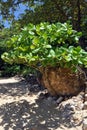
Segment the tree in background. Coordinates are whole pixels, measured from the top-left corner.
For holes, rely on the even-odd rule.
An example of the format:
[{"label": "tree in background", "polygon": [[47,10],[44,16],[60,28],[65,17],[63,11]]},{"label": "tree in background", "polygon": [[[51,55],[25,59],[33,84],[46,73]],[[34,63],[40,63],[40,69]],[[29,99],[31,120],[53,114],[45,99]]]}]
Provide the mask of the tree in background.
[{"label": "tree in background", "polygon": [[[59,21],[60,22],[67,22],[65,21],[69,20],[73,26],[74,29],[83,32],[83,35],[86,39],[87,37],[86,31],[87,19],[87,10],[86,12],[87,6],[87,1],[85,0],[67,0],[63,1],[59,0],[15,0],[2,0],[0,3],[0,13],[3,19],[4,20],[8,20],[14,29],[14,25],[19,24],[20,24],[20,27],[22,27],[30,23],[36,24],[42,22],[47,22],[54,23]],[[24,12],[21,13],[21,10],[19,17],[16,17],[17,9],[18,11],[20,7],[21,9],[23,5],[24,9]]]},{"label": "tree in background", "polygon": [[25,5],[25,12],[21,15],[17,21],[19,21],[21,25],[29,24],[27,23],[31,22],[35,24],[40,23],[38,22],[48,21],[52,23],[57,21],[64,22],[68,20],[70,20],[72,23],[74,28],[78,30],[79,32],[81,29],[82,23],[87,16],[87,12],[86,10],[87,6],[87,2],[84,0],[67,0],[63,1],[59,0],[15,0],[8,0],[6,1],[2,0],[0,3],[1,7],[1,11],[0,12],[3,18],[6,19],[7,19],[13,22],[15,19],[15,12],[21,4],[24,5]]}]

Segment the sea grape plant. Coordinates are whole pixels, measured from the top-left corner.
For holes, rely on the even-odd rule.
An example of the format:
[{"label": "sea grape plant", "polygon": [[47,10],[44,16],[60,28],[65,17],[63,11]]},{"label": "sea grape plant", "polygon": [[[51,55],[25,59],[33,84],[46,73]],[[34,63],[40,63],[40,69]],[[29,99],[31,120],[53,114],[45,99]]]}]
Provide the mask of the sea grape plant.
[{"label": "sea grape plant", "polygon": [[2,55],[2,59],[11,64],[16,63],[24,64],[31,67],[35,68],[39,70],[42,67],[68,67],[72,69],[76,69],[76,66],[83,66],[87,67],[87,52],[86,52],[80,47],[78,43],[79,41],[79,37],[81,36],[81,32],[74,31],[71,25],[67,23],[61,23],[59,22],[54,24],[54,23],[51,24],[47,22],[46,22],[36,25],[30,24],[25,27],[21,30],[21,33],[10,38],[7,42],[8,51],[3,54]]}]

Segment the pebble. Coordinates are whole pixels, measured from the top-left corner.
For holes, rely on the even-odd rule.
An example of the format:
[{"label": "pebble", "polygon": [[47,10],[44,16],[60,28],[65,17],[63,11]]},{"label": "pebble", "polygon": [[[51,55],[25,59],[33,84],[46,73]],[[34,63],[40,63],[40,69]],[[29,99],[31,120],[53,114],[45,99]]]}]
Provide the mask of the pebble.
[{"label": "pebble", "polygon": [[56,100],[57,104],[59,104],[63,99],[63,97],[60,97]]}]

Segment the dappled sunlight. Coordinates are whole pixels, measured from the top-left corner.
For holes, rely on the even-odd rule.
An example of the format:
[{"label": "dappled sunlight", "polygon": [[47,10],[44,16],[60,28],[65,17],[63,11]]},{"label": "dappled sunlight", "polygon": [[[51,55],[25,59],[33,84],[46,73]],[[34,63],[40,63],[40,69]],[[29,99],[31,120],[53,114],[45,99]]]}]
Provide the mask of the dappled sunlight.
[{"label": "dappled sunlight", "polygon": [[[31,104],[31,103],[25,100],[21,100],[16,102],[9,103],[5,103],[7,104],[1,106],[0,111],[0,118],[1,116],[0,126],[3,126],[4,130],[9,130],[10,127],[13,130],[17,130],[19,128],[22,130],[31,130],[33,128],[38,128],[35,130],[39,129],[37,130],[51,130],[55,129],[55,130],[59,127],[62,126],[60,127],[66,126],[67,128],[71,128],[72,125],[71,118],[69,118],[69,115],[72,114],[69,110],[67,110],[68,114],[67,113],[68,117],[67,118],[62,116],[62,114],[64,110],[60,110],[60,109],[54,106],[48,106],[44,104],[43,99],[41,103],[38,98],[37,100],[36,98],[36,102]],[[72,117],[71,115],[70,117]],[[74,124],[73,125],[74,127]]]},{"label": "dappled sunlight", "polygon": [[[72,130],[72,127],[73,128],[81,127],[81,123],[80,125],[79,123],[77,127],[75,126],[75,122],[73,122],[73,117],[74,111],[71,107],[70,102],[66,103],[63,108],[62,106],[61,108],[61,104],[59,105],[54,103],[54,101],[51,102],[49,97],[49,101],[48,99],[49,95],[48,93],[46,97],[46,95],[41,94],[42,92],[45,94],[46,90],[43,90],[39,88],[38,91],[34,90],[36,86],[34,84],[33,90],[31,90],[31,88],[30,84],[24,81],[19,81],[15,83],[5,83],[0,84],[0,130],[64,130]],[[74,130],[76,130],[77,129],[73,129]]]},{"label": "dappled sunlight", "polygon": [[22,78],[16,77],[12,77],[10,78],[6,78],[0,79],[0,84],[2,84],[13,83],[17,83],[22,80]]}]

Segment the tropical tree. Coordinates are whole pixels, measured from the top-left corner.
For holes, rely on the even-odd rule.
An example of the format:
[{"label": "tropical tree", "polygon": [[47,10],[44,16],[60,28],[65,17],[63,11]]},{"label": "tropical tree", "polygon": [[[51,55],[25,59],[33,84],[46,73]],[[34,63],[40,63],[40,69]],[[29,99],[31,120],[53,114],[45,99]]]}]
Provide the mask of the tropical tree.
[{"label": "tropical tree", "polygon": [[78,66],[83,67],[87,67],[87,52],[84,51],[78,44],[79,38],[82,34],[74,30],[70,24],[66,23],[63,24],[59,22],[50,24],[51,23],[46,22],[35,25],[31,24],[30,24],[24,27],[21,32],[17,35],[14,36],[7,41],[7,44],[9,51],[4,53],[2,56],[2,59],[11,64],[17,63],[18,64],[23,64],[25,65],[33,68],[40,71],[43,76],[42,77],[42,83],[47,87],[51,94],[55,95],[56,94],[67,94],[67,95],[71,94],[75,94],[79,91],[81,86],[82,86],[82,81],[76,72],[78,72]]},{"label": "tropical tree", "polygon": [[23,25],[28,24],[30,22],[34,23],[34,24],[46,21],[53,22],[58,22],[56,21],[64,22],[68,20],[70,20],[72,23],[74,28],[78,30],[78,31],[82,29],[82,23],[85,17],[87,17],[87,12],[86,10],[87,6],[87,2],[84,0],[67,0],[63,1],[59,0],[15,0],[8,0],[6,1],[2,0],[0,3],[1,8],[0,12],[3,18],[5,19],[5,18],[11,21],[14,21],[15,19],[15,11],[19,9],[17,8],[21,6],[19,5],[25,5],[25,12],[21,14],[21,15],[18,20]]}]

